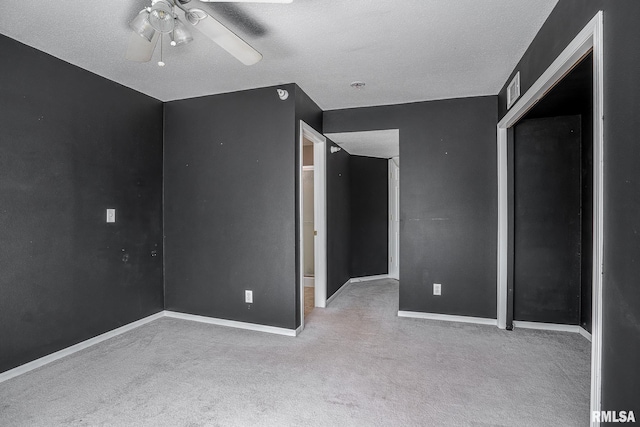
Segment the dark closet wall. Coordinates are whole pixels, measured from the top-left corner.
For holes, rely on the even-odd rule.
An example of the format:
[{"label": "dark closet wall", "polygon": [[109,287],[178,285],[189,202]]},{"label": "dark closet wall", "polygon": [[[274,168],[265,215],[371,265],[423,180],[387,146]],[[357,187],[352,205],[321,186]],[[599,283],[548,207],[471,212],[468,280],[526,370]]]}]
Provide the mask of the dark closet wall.
[{"label": "dark closet wall", "polygon": [[[640,143],[640,129],[637,125],[637,119],[640,115],[640,80],[634,70],[640,69],[640,27],[638,23],[640,4],[637,0],[564,0],[559,2],[515,69],[513,74],[520,70],[522,93],[526,91],[588,22],[601,9],[604,13],[604,247],[603,303],[602,410],[634,410],[636,414],[640,412],[640,371],[637,359],[640,352],[640,262],[640,214]],[[499,96],[500,117],[506,113],[506,83]]]},{"label": "dark closet wall", "polygon": [[[165,104],[165,156],[164,179],[165,213],[165,309],[182,312],[293,329],[297,327],[297,261],[296,242],[297,206],[296,202],[297,150],[295,115],[296,89],[294,85],[280,86],[289,91],[289,99],[281,101],[275,87],[169,102]],[[254,304],[245,304],[244,289],[253,290]]]},{"label": "dark closet wall", "polygon": [[351,254],[351,219],[350,162],[351,156],[344,149],[335,153],[330,153],[330,146],[337,146],[328,139],[327,148],[326,179],[327,205],[327,299],[331,296],[352,277],[350,264]]},{"label": "dark closet wall", "polygon": [[[497,186],[496,145],[497,97],[488,96],[387,106],[328,111],[324,113],[324,132],[336,132],[399,129],[401,168],[400,191],[400,310],[496,318]],[[442,296],[432,296],[432,283],[442,283]]]},{"label": "dark closet wall", "polygon": [[351,245],[350,270],[352,278],[388,274],[388,160],[377,158],[358,156],[351,156],[350,163],[351,231],[350,235]]},{"label": "dark closet wall", "polygon": [[[163,310],[162,265],[162,103],[0,35],[0,224],[0,372],[4,371]],[[116,208],[116,224],[106,223],[106,208]]]},{"label": "dark closet wall", "polygon": [[514,128],[514,231],[514,320],[577,325],[580,319],[581,269],[581,115],[552,117],[521,120]]}]

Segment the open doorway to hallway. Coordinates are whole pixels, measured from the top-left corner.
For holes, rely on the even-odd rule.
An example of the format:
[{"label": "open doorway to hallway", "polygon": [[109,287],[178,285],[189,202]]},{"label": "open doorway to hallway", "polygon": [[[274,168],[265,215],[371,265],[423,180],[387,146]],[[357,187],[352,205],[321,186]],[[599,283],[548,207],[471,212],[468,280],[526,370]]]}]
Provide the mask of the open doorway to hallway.
[{"label": "open doorway to hallway", "polygon": [[[386,129],[384,130],[331,133],[327,134],[330,143],[335,143],[327,160],[329,235],[329,286],[328,295],[330,299],[339,293],[345,284],[384,278],[399,279],[399,251],[399,129]],[[332,230],[332,223],[341,231]],[[348,245],[348,251],[343,250]]]}]

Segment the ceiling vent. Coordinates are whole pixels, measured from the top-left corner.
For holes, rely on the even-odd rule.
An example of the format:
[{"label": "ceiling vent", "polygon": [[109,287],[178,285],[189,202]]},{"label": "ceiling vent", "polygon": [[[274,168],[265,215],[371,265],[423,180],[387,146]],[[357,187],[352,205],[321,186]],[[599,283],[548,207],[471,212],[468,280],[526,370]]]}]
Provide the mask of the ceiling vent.
[{"label": "ceiling vent", "polygon": [[507,109],[510,109],[520,96],[521,92],[520,81],[520,72],[518,72],[508,86],[507,91]]}]

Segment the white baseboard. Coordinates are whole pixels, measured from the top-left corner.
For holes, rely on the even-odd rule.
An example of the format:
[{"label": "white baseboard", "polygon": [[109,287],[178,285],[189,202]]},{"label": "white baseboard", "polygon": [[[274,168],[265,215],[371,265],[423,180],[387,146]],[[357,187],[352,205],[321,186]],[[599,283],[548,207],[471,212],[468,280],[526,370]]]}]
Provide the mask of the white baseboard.
[{"label": "white baseboard", "polygon": [[484,318],[467,316],[450,315],[435,313],[428,313],[408,311],[398,311],[398,316],[401,317],[418,318],[423,319],[445,321],[477,324],[486,325],[497,326],[497,319]]},{"label": "white baseboard", "polygon": [[7,371],[0,373],[0,383],[30,371],[67,356],[124,333],[163,317],[165,312],[160,312],[155,314],[133,322],[84,341],[22,365]]},{"label": "white baseboard", "polygon": [[579,333],[580,326],[576,325],[570,325],[547,323],[541,322],[519,321],[514,320],[513,323],[514,328],[532,329],[541,330],[555,331],[566,332]]},{"label": "white baseboard", "polygon": [[386,279],[390,278],[391,277],[387,274],[383,274],[385,275],[379,275],[362,277],[352,278],[350,280],[351,283],[356,283],[375,280]]},{"label": "white baseboard", "polygon": [[181,313],[169,311],[163,311],[133,322],[53,353],[4,372],[0,373],[0,383],[43,366],[47,364],[85,349],[99,343],[161,318],[166,317],[174,318],[236,328],[270,333],[289,336],[297,336],[303,328],[301,327],[295,330],[250,323],[235,321]]},{"label": "white baseboard", "polygon": [[342,293],[351,282],[351,280],[347,280],[332,296],[328,298],[326,303],[327,307],[340,293]]},{"label": "white baseboard", "polygon": [[592,334],[588,332],[588,331],[581,327],[580,326],[578,332],[589,341],[591,342],[592,340]]},{"label": "white baseboard", "polygon": [[307,287],[314,287],[315,285],[315,277],[304,276],[304,286]]},{"label": "white baseboard", "polygon": [[296,336],[298,332],[294,329],[289,329],[264,325],[231,320],[215,318],[204,316],[169,311],[165,311],[164,314],[167,317],[204,323],[222,326],[232,327],[240,329],[271,333],[280,335],[291,336]]}]

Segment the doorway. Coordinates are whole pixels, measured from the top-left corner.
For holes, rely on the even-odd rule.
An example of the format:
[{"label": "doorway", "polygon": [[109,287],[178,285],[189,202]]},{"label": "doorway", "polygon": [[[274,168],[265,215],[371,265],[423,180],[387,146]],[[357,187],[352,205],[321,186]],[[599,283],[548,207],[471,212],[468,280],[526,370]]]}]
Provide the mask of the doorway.
[{"label": "doorway", "polygon": [[512,323],[517,327],[539,327],[578,332],[590,339],[591,329],[592,244],[593,168],[593,90],[593,55],[591,51],[568,73],[515,125],[508,149],[510,181],[514,183],[510,203],[510,219],[513,223],[509,240],[512,245],[509,254],[513,259],[509,273],[509,291],[507,329]]},{"label": "doorway", "polygon": [[509,293],[508,288],[509,252],[509,239],[513,225],[509,221],[509,194],[513,189],[513,185],[509,183],[508,166],[508,154],[509,134],[513,135],[513,126],[571,70],[591,51],[593,52],[593,96],[592,100],[593,114],[592,130],[593,134],[593,144],[592,195],[593,199],[592,220],[593,227],[592,270],[592,340],[591,363],[591,411],[599,411],[601,407],[601,374],[602,334],[602,282],[603,260],[603,202],[604,198],[603,173],[603,36],[603,15],[600,11],[575,38],[543,74],[515,104],[498,124],[497,128],[498,200],[498,249],[497,312],[498,326],[504,330],[507,326]]},{"label": "doorway", "polygon": [[[305,314],[305,288],[313,289],[313,307],[326,308],[326,288],[327,266],[326,241],[326,138],[303,121],[300,121],[299,152],[299,204],[298,208],[299,218],[299,236],[298,255],[300,268],[299,287],[300,330],[304,330]],[[305,160],[305,152],[309,154]],[[307,300],[312,299],[308,295]]]}]

